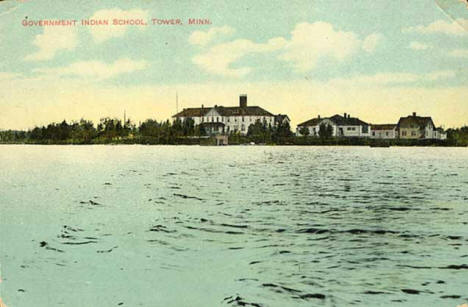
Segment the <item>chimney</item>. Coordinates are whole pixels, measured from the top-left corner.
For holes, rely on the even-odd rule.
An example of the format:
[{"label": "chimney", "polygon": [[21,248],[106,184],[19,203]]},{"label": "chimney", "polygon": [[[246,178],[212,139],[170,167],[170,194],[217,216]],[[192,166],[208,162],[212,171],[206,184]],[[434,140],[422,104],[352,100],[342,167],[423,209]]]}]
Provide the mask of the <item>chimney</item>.
[{"label": "chimney", "polygon": [[347,113],[344,113],[344,118],[347,118]]},{"label": "chimney", "polygon": [[416,112],[413,112],[413,117],[416,117]]},{"label": "chimney", "polygon": [[350,114],[348,114],[348,120],[350,118]]},{"label": "chimney", "polygon": [[204,105],[202,103],[201,108],[202,109],[204,109]]},{"label": "chimney", "polygon": [[246,108],[247,106],[247,95],[240,95],[239,100],[239,106],[242,108]]},{"label": "chimney", "polygon": [[318,117],[319,120],[321,118],[319,114]]}]

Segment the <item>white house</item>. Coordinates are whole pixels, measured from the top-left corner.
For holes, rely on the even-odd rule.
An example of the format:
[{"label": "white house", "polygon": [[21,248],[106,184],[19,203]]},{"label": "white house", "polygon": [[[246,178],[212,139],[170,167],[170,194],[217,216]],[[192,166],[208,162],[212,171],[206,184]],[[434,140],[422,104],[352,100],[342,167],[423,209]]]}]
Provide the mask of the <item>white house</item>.
[{"label": "white house", "polygon": [[402,139],[434,139],[435,135],[434,131],[436,130],[434,123],[431,117],[425,117],[417,116],[416,111],[413,114],[406,117],[401,117],[397,125],[398,137]]},{"label": "white house", "polygon": [[[247,134],[249,126],[259,121],[273,127],[277,124],[276,116],[262,108],[258,106],[247,106],[247,95],[240,95],[239,102],[239,106],[227,107],[215,105],[214,107],[204,107],[202,104],[201,108],[188,108],[172,116],[175,119],[183,120],[189,118],[194,119],[195,125],[199,125],[205,129],[209,134],[228,134],[232,132],[238,132],[243,135]],[[286,119],[282,118],[284,120],[289,120],[289,118]]]},{"label": "white house", "polygon": [[397,138],[398,133],[397,132],[397,125],[395,124],[380,124],[376,125],[371,125],[371,138],[380,139],[393,139]]},{"label": "white house", "polygon": [[368,137],[371,135],[370,130],[370,125],[367,123],[357,118],[352,117],[348,114],[344,113],[344,116],[338,115],[338,114],[328,118],[321,118],[320,115],[316,118],[311,119],[302,123],[297,126],[296,133],[298,136],[303,135],[299,132],[304,128],[307,128],[309,131],[309,135],[312,136],[319,137],[320,126],[323,125],[332,127],[332,137]]}]

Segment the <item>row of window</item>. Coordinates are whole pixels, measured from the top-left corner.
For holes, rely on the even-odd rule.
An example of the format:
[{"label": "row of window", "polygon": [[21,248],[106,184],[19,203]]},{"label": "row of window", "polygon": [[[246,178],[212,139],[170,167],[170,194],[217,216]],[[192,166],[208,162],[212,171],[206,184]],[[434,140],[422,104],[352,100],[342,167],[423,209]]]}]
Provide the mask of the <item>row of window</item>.
[{"label": "row of window", "polygon": [[[201,117],[201,122],[220,122],[220,118],[222,122],[224,119],[223,117]],[[271,122],[273,120],[270,118],[262,117],[261,121]],[[247,117],[247,121],[255,121],[258,119],[254,119],[250,117]],[[226,117],[226,121],[229,122],[231,121],[230,117]],[[242,122],[246,121],[244,116],[242,116],[241,119]],[[237,122],[237,118],[239,117],[234,117],[234,122]]]},{"label": "row of window", "polygon": [[[376,134],[374,130],[372,133],[372,136],[376,136]],[[385,136],[389,137],[387,136],[389,136],[389,132],[385,132]],[[378,135],[381,136],[381,133]]]},{"label": "row of window", "polygon": [[[223,132],[224,130],[224,128],[220,127],[217,127],[213,128],[209,128],[210,131],[216,131]],[[244,132],[246,131],[246,127],[243,123],[241,126],[241,131]],[[233,131],[237,131],[239,130],[239,126],[233,126],[232,129]],[[225,128],[226,132],[230,132],[232,127],[228,126]]]},{"label": "row of window", "polygon": [[[402,131],[401,134],[403,136],[408,136],[408,132],[406,131]],[[411,131],[411,136],[416,136],[418,135],[416,131]],[[389,132],[385,132],[385,136],[389,136],[390,135]],[[372,133],[372,136],[376,136],[376,134],[374,130]],[[429,136],[429,133],[426,133],[426,136]],[[383,135],[380,132],[379,136]]]},{"label": "row of window", "polygon": [[[415,131],[411,131],[411,136],[417,136],[417,132]],[[408,136],[407,131],[402,131],[402,136],[407,136],[407,134]]]},{"label": "row of window", "polygon": [[[358,130],[358,127],[347,127],[346,130],[349,131],[354,131]],[[369,130],[368,126],[362,126],[362,132],[364,133],[368,133],[368,128]],[[317,128],[314,127],[313,130],[315,132]]]}]

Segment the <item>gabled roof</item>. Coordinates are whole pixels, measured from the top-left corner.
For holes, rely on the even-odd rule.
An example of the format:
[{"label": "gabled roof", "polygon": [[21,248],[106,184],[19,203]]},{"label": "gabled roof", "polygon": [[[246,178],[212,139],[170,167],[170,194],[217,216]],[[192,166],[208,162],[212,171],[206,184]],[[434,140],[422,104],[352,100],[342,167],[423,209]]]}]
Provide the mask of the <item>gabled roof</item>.
[{"label": "gabled roof", "polygon": [[392,130],[396,129],[397,125],[395,124],[375,124],[377,125],[372,124],[371,127],[372,130]]},{"label": "gabled roof", "polygon": [[186,109],[172,116],[174,117],[197,117],[206,116],[207,113],[213,109],[217,112],[222,116],[274,116],[273,114],[260,107],[256,106],[238,107],[232,107],[214,106],[216,107],[202,108],[190,108]]},{"label": "gabled roof", "polygon": [[337,114],[333,116],[328,118],[314,118],[304,122],[298,125],[299,126],[316,126],[320,124],[323,120],[329,120],[339,126],[365,126],[369,125],[369,124],[357,118],[353,117],[345,117]]},{"label": "gabled roof", "polygon": [[399,129],[400,128],[411,128],[416,127],[414,128],[424,129],[427,125],[432,124],[433,128],[435,126],[433,122],[431,117],[423,117],[412,115],[405,117],[401,117],[397,125]]},{"label": "gabled roof", "polygon": [[352,117],[348,117],[350,116],[344,117],[338,114],[331,117],[329,118],[338,125],[341,126],[365,126],[369,125],[369,124],[363,121],[358,118]]},{"label": "gabled roof", "polygon": [[260,107],[256,106],[238,107],[228,107],[218,106],[214,109],[222,116],[274,116],[273,114]]},{"label": "gabled roof", "polygon": [[204,116],[209,112],[211,108],[188,108],[172,116],[173,117],[199,117]]},{"label": "gabled roof", "polygon": [[298,124],[298,126],[316,126],[325,118],[314,118],[309,120],[308,120],[302,123]]}]

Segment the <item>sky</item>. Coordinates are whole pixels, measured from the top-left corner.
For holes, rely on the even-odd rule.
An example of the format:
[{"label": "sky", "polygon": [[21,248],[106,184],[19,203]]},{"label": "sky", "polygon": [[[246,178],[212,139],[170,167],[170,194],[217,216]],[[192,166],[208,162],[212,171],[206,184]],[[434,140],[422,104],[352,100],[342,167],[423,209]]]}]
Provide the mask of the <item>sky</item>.
[{"label": "sky", "polygon": [[[294,126],[319,114],[323,117],[346,113],[370,123],[396,123],[400,117],[415,113],[432,117],[436,125],[447,128],[468,125],[468,5],[465,0],[415,0],[409,1],[365,0],[353,1],[303,0],[170,1],[166,0],[96,1],[7,0],[0,3],[0,129],[28,129],[53,122],[78,120],[83,117],[97,122],[104,117],[123,117],[124,109],[128,117],[137,122],[150,118],[165,120],[177,112],[176,93],[178,97],[178,108],[220,105],[229,106],[238,105],[239,94],[248,94],[248,105],[258,105],[275,114],[288,114]],[[76,20],[75,26],[40,26],[39,20]],[[143,20],[147,25],[112,25],[113,20]],[[153,25],[153,19],[180,19],[180,25]],[[110,25],[83,26],[81,20],[109,20]],[[189,24],[189,18],[208,19],[210,24]]]}]

